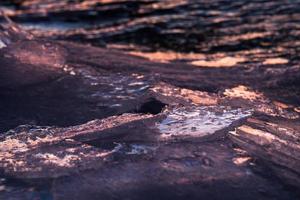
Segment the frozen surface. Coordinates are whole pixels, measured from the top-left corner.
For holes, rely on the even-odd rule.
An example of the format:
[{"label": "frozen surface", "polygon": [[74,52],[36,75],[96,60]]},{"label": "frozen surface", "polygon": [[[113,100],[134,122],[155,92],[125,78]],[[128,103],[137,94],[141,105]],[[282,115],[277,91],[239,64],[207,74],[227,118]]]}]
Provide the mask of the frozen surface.
[{"label": "frozen surface", "polygon": [[233,109],[222,106],[207,106],[205,107],[186,107],[178,108],[173,110],[168,114],[167,118],[157,125],[157,126],[162,133],[161,137],[167,139],[174,137],[183,137],[187,136],[192,137],[200,137],[212,134],[219,130],[228,127],[232,123],[238,120],[246,117],[251,115],[251,110]]}]

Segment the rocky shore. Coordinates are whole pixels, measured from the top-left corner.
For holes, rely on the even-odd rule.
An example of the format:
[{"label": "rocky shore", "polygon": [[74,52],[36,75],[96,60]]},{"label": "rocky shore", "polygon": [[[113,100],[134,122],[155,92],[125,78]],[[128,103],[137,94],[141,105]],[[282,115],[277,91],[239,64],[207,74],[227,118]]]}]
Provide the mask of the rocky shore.
[{"label": "rocky shore", "polygon": [[298,199],[300,182],[300,105],[299,96],[300,76],[299,55],[300,34],[297,18],[300,14],[299,1],[223,1],[219,0],[207,1],[152,1],[148,0],[134,1],[113,0],[109,1],[54,1],[27,0],[23,1],[4,1],[0,3],[3,13],[15,22],[2,19],[0,33],[0,199],[176,199]]}]

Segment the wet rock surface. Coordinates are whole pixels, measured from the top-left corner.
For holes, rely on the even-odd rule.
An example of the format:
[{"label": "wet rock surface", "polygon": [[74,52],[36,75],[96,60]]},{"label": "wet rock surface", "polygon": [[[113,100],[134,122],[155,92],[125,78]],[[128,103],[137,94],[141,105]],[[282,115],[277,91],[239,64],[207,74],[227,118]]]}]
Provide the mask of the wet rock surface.
[{"label": "wet rock surface", "polygon": [[300,179],[299,142],[299,61],[298,54],[299,38],[297,21],[299,1],[182,1],[52,1],[2,1],[3,11],[19,25],[8,20],[0,27],[0,173],[0,199],[203,199],[298,199]]}]

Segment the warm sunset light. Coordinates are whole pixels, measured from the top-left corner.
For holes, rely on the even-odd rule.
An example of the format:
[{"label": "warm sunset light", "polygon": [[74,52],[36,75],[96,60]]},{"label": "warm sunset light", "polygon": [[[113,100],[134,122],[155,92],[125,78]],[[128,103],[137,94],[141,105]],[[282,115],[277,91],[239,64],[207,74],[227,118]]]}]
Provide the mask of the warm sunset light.
[{"label": "warm sunset light", "polygon": [[272,200],[300,200],[300,34],[300,0],[48,0],[1,0],[0,8],[0,200]]}]

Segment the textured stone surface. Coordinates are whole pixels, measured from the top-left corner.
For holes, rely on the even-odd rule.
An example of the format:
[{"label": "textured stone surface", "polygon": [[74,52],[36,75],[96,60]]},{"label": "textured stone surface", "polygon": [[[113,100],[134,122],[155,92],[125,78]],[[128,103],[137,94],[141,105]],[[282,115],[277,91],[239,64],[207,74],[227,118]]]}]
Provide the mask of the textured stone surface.
[{"label": "textured stone surface", "polygon": [[230,137],[233,141],[244,149],[252,155],[261,159],[277,174],[277,176],[295,186],[299,188],[300,167],[300,163],[299,159],[300,154],[299,135],[300,134],[299,127],[299,121],[285,121],[278,119],[271,118],[263,119],[249,118],[246,124],[242,126],[237,128],[235,132],[231,132]]},{"label": "textured stone surface", "polygon": [[244,0],[230,1],[213,0],[131,1],[118,0],[104,1],[44,1],[40,0],[12,1],[5,0],[0,3],[6,14],[16,21],[18,25],[8,20],[0,25],[0,164],[1,171],[0,184],[0,199],[225,199],[299,199],[299,85],[299,33],[298,29],[299,1],[248,1]]}]

